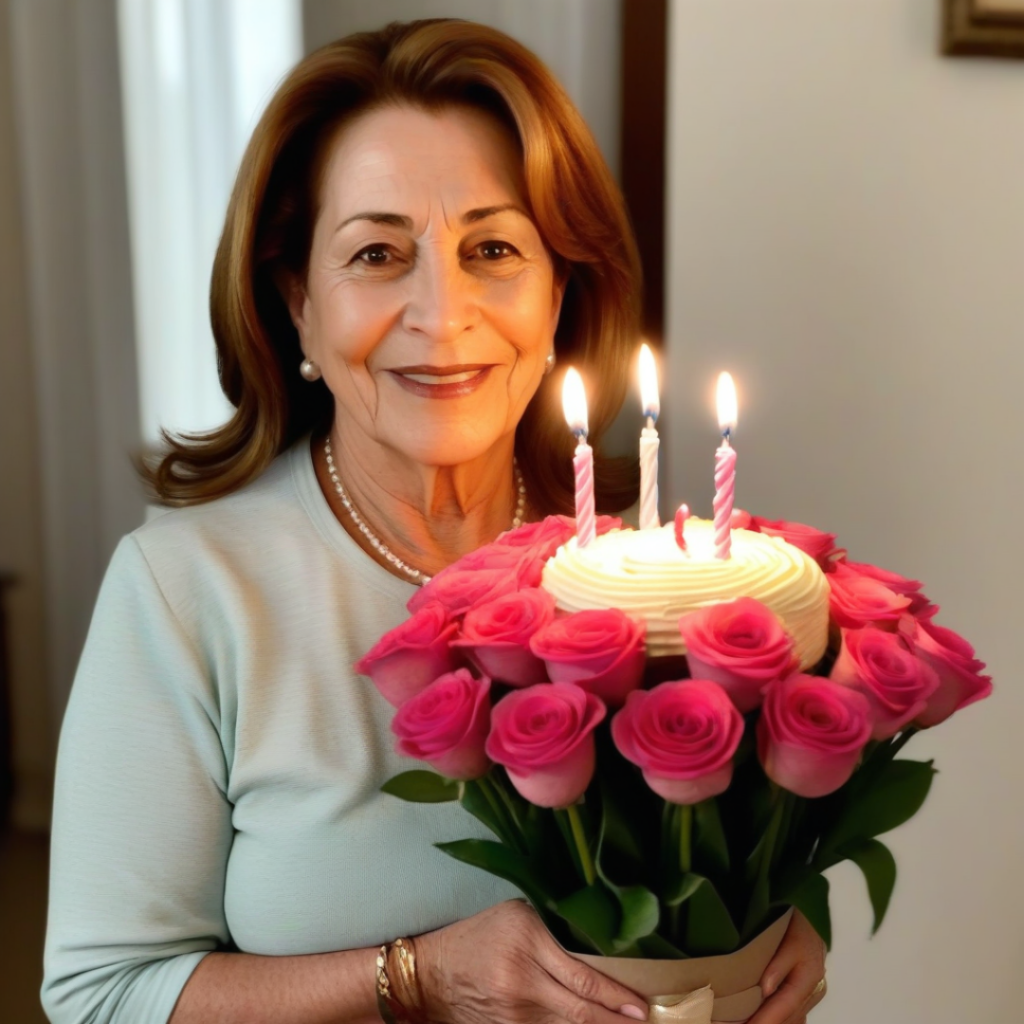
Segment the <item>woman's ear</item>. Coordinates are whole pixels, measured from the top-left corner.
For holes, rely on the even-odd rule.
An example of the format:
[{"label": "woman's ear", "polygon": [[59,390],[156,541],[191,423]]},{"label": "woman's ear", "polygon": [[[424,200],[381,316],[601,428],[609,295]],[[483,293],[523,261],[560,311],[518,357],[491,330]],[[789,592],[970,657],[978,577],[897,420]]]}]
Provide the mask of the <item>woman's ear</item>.
[{"label": "woman's ear", "polygon": [[297,332],[304,351],[307,327],[307,316],[308,298],[304,283],[296,276],[289,273],[282,273],[277,279],[275,283],[287,307],[291,321]]},{"label": "woman's ear", "polygon": [[562,303],[568,281],[568,274],[561,274],[556,272],[553,280],[551,330],[552,337],[554,337],[559,321]]}]

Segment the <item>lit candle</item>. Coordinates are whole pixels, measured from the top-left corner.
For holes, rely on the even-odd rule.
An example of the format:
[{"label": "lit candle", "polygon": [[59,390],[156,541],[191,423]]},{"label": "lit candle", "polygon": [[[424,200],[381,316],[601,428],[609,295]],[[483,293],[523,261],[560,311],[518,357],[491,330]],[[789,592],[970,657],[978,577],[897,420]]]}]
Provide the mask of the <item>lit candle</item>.
[{"label": "lit candle", "polygon": [[655,426],[660,410],[657,372],[654,356],[645,342],[640,348],[639,367],[641,397],[646,426],[642,429],[640,443],[640,469],[641,473],[639,526],[641,530],[661,527],[658,512],[658,455],[660,440]]},{"label": "lit candle", "polygon": [[715,556],[720,559],[729,559],[731,554],[731,522],[735,492],[736,454],[730,443],[731,433],[735,429],[737,418],[737,402],[735,386],[730,374],[724,371],[719,375],[717,390],[717,407],[719,424],[723,440],[716,452],[715,471],[714,524],[714,536]]},{"label": "lit candle", "polygon": [[682,551],[686,551],[687,547],[684,530],[686,521],[690,516],[690,510],[686,504],[682,504],[677,511],[675,515],[674,528],[675,539],[678,546]]},{"label": "lit candle", "polygon": [[593,449],[587,444],[588,420],[586,397],[582,379],[577,371],[570,367],[566,374],[563,387],[563,409],[567,423],[577,439],[574,461],[577,540],[579,548],[586,547],[596,536],[593,458]]}]

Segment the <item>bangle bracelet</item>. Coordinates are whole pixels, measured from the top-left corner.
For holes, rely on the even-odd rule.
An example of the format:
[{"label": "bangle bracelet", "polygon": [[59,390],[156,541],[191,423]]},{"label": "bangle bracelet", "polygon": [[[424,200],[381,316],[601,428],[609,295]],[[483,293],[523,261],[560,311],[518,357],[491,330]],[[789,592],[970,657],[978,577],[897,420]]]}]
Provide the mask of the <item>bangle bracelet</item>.
[{"label": "bangle bracelet", "polygon": [[423,991],[416,973],[414,940],[399,938],[392,943],[382,945],[376,959],[376,990],[378,1009],[385,1024],[426,1024]]}]

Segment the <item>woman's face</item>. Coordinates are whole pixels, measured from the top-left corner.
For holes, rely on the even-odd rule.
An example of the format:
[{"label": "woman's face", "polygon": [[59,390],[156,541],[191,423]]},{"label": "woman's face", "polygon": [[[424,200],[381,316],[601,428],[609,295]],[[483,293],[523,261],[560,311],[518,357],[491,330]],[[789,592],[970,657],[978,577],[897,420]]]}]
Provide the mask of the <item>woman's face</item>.
[{"label": "woman's face", "polygon": [[431,113],[401,105],[372,111],[342,128],[326,162],[305,287],[295,289],[289,305],[306,356],[317,362],[336,401],[336,423],[348,443],[376,442],[424,465],[457,465],[487,453],[502,437],[510,437],[540,382],[553,339],[563,295],[543,240],[525,208],[520,155],[506,128],[488,114],[458,106]]}]

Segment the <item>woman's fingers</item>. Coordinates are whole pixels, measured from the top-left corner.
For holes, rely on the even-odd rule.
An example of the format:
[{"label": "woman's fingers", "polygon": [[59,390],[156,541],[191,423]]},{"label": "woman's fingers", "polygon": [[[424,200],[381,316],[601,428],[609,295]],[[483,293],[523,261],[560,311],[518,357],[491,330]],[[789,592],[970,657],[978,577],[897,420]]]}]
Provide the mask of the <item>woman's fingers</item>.
[{"label": "woman's fingers", "polygon": [[[645,1020],[647,1016],[646,1003],[626,989],[626,997],[617,994],[621,987],[612,982],[613,989],[606,989],[602,982],[608,980],[599,975],[596,982],[581,975],[577,979],[569,972],[559,977],[551,977],[549,986],[545,984],[537,994],[537,1002],[552,1012],[556,1020],[576,1024],[628,1024],[630,1019]],[[622,1014],[621,1007],[632,1007],[634,1014]]]},{"label": "woman's fingers", "polygon": [[[585,1014],[583,1006],[587,1004],[613,1014],[619,1024],[623,1024],[623,1018],[645,1021],[649,1015],[646,1001],[630,990],[567,954],[552,941],[550,945],[546,945],[541,960],[542,965],[567,996],[560,1000],[560,1012],[566,1020],[577,1022],[579,1018],[572,1016],[565,1017],[563,1011],[568,1009],[578,1014]],[[584,1018],[589,1021],[595,1018]]]},{"label": "woman's fingers", "polygon": [[761,983],[766,1000],[748,1024],[801,1024],[809,1010],[818,1004],[824,996],[827,985],[821,984],[825,974],[825,945],[804,916],[795,910],[794,914],[780,947],[764,972]]}]

